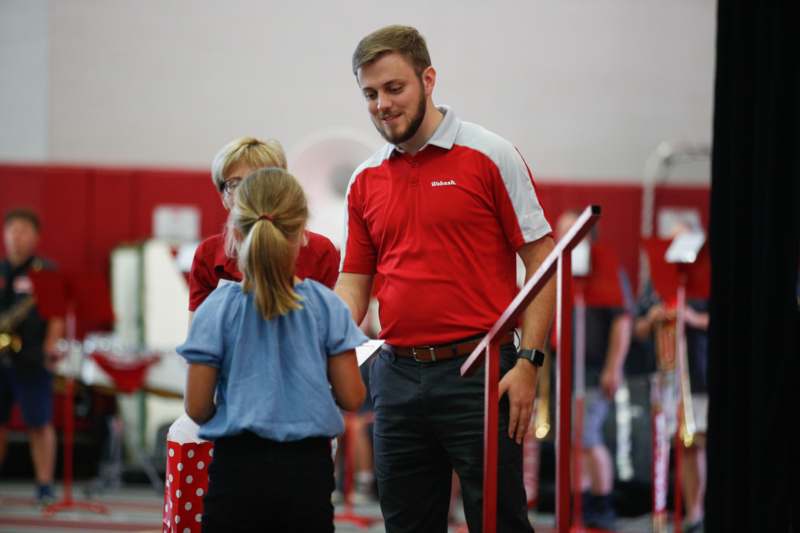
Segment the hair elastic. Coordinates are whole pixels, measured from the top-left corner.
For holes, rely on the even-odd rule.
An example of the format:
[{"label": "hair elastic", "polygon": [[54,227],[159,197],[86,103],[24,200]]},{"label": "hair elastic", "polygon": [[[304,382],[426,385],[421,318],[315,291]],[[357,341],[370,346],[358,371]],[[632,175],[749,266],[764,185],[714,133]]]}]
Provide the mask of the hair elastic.
[{"label": "hair elastic", "polygon": [[261,214],[258,218],[258,220],[267,220],[271,222],[274,222],[274,219],[272,215],[268,214]]}]

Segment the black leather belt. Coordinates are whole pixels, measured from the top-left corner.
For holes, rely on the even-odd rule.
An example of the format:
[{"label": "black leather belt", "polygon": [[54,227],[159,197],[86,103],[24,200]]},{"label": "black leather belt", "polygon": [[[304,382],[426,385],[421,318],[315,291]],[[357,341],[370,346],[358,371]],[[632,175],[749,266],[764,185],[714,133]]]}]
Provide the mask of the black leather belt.
[{"label": "black leather belt", "polygon": [[[397,356],[407,358],[413,358],[415,361],[428,363],[446,360],[469,355],[480,343],[484,336],[478,337],[441,345],[421,346],[404,347],[406,346],[391,346],[392,352]],[[514,342],[514,332],[509,332],[500,339],[500,344],[503,345]]]}]

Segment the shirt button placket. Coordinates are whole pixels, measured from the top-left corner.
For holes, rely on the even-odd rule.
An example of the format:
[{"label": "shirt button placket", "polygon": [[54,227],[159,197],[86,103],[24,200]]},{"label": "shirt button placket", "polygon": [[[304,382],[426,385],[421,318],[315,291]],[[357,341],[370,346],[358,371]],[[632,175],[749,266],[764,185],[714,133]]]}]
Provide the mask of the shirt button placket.
[{"label": "shirt button placket", "polygon": [[419,165],[415,158],[411,158],[409,161],[410,168],[409,171],[409,184],[412,186],[418,186],[419,182]]}]

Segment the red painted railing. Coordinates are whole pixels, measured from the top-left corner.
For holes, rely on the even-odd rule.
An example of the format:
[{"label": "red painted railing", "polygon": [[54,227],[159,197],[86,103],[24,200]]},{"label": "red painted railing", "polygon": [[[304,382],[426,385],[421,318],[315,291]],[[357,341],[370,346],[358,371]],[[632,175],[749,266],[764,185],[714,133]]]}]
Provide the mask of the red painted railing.
[{"label": "red painted railing", "polygon": [[[584,210],[570,229],[546,258],[461,367],[461,374],[465,375],[474,371],[483,362],[485,367],[484,482],[483,519],[483,533],[496,533],[498,436],[499,342],[503,335],[515,328],[520,316],[553,275],[557,272],[556,330],[558,339],[557,354],[572,354],[572,284],[571,251],[585,236],[597,221],[600,215],[600,206],[592,205]],[[556,495],[556,528],[559,533],[567,533],[570,528],[570,492],[572,361],[572,357],[559,357],[557,362]]]}]

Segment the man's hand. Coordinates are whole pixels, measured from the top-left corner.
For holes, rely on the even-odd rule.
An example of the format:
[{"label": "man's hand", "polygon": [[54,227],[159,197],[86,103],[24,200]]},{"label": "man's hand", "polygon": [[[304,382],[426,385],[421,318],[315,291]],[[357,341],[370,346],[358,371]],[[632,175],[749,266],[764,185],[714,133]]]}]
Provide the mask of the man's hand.
[{"label": "man's hand", "polygon": [[518,360],[516,364],[501,380],[499,384],[499,399],[507,392],[510,406],[509,417],[509,437],[521,444],[528,429],[533,409],[533,404],[535,397],[538,373],[538,369],[529,362],[524,360]]},{"label": "man's hand", "polygon": [[[528,361],[518,360],[516,364],[499,382],[499,398],[508,393],[510,406],[509,429],[509,437],[521,444],[528,429],[532,413],[537,381],[538,369]],[[540,348],[544,346],[551,322],[555,305],[555,278],[553,276],[523,312],[520,348]],[[535,241],[527,243],[516,251],[525,266],[525,281],[529,280],[554,247],[553,239],[548,235]]]}]

